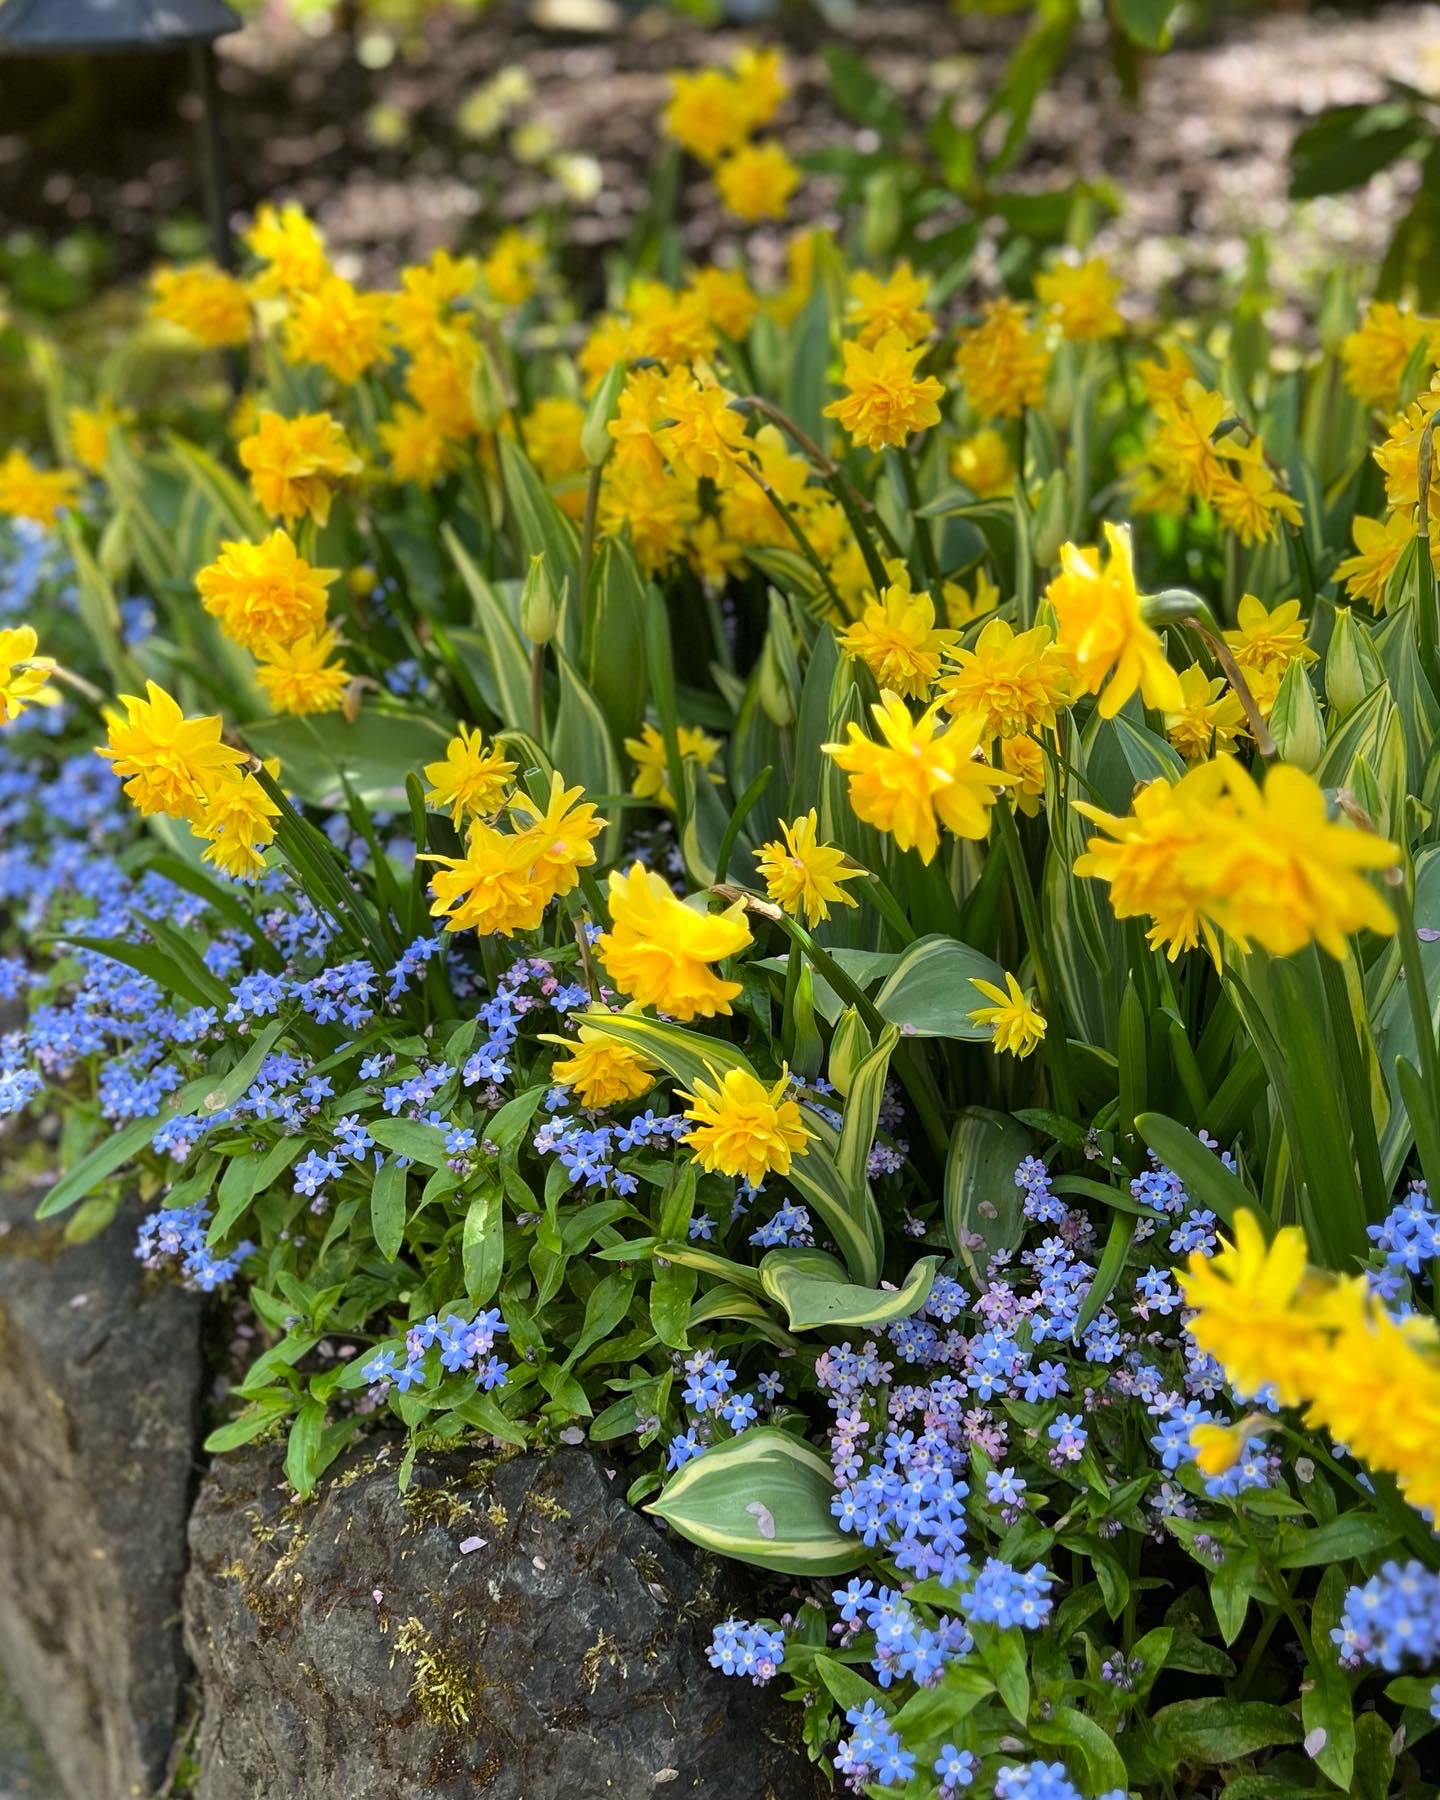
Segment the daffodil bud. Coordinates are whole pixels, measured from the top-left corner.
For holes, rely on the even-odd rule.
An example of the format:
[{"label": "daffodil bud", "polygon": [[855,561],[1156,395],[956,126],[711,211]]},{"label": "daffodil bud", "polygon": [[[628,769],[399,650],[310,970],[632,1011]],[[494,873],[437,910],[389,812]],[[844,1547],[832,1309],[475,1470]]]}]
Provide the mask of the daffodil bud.
[{"label": "daffodil bud", "polygon": [[589,402],[581,429],[580,442],[588,466],[593,469],[603,466],[613,450],[614,441],[609,432],[608,426],[618,415],[619,400],[626,378],[626,368],[622,362],[615,362],[607,371]]},{"label": "daffodil bud", "polygon": [[521,630],[532,644],[543,645],[553,638],[558,626],[558,609],[545,566],[544,552],[532,556],[521,596],[519,609]]},{"label": "daffodil bud", "polygon": [[113,584],[119,581],[128,568],[130,560],[129,529],[129,514],[127,509],[121,507],[111,514],[101,534],[97,554],[98,565],[106,580]]},{"label": "daffodil bud", "polygon": [[892,163],[868,178],[864,185],[864,203],[860,227],[861,251],[867,260],[874,262],[882,261],[890,255],[900,233],[902,216],[897,170]]},{"label": "daffodil bud", "polygon": [[846,1097],[856,1068],[873,1047],[868,1033],[855,1007],[851,1005],[842,1015],[833,1032],[829,1058],[829,1079],[839,1093]]},{"label": "daffodil bud", "polygon": [[775,650],[771,636],[767,636],[760,660],[758,690],[761,708],[772,724],[782,729],[793,725],[797,714],[796,697],[793,693],[780,659]]},{"label": "daffodil bud", "polygon": [[1032,526],[1032,544],[1036,566],[1043,569],[1052,566],[1058,558],[1060,548],[1068,536],[1067,521],[1069,509],[1068,483],[1064,472],[1057,469],[1046,480],[1035,508]]},{"label": "daffodil bud", "polygon": [[488,347],[481,345],[470,384],[471,406],[480,429],[487,432],[497,429],[509,405],[504,379],[496,366]]},{"label": "daffodil bud", "polygon": [[1343,719],[1384,681],[1384,672],[1368,631],[1357,621],[1352,608],[1343,607],[1336,610],[1331,636],[1324,661],[1324,681],[1326,696],[1338,719]]},{"label": "daffodil bud", "polygon": [[1319,764],[1326,746],[1326,731],[1319,705],[1302,659],[1296,656],[1288,664],[1267,722],[1281,759],[1313,774]]}]

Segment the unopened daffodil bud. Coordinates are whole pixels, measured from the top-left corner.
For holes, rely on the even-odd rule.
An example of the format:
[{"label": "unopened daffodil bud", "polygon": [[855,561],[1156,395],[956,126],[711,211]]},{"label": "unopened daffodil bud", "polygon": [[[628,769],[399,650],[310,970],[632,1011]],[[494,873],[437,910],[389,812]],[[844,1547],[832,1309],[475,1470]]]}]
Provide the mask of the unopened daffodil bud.
[{"label": "unopened daffodil bud", "polygon": [[521,597],[519,610],[521,630],[532,644],[542,645],[554,638],[558,625],[558,609],[545,566],[544,552],[532,555]]},{"label": "unopened daffodil bud", "polygon": [[847,1096],[855,1071],[860,1063],[873,1047],[869,1035],[855,1007],[851,1006],[842,1014],[833,1034],[829,1057],[828,1078],[841,1096]]},{"label": "unopened daffodil bud", "polygon": [[1267,722],[1279,754],[1284,761],[1313,773],[1323,756],[1326,743],[1325,723],[1303,661],[1295,656],[1287,666]]},{"label": "unopened daffodil bud", "polygon": [[1324,683],[1326,696],[1337,718],[1343,719],[1385,680],[1384,672],[1369,632],[1357,621],[1352,607],[1336,608],[1331,635],[1324,662]]},{"label": "unopened daffodil bud", "polygon": [[614,447],[614,440],[609,431],[609,425],[618,415],[619,399],[625,383],[626,369],[623,362],[615,362],[608,370],[590,400],[580,434],[581,447],[589,467],[593,469],[604,465]]}]

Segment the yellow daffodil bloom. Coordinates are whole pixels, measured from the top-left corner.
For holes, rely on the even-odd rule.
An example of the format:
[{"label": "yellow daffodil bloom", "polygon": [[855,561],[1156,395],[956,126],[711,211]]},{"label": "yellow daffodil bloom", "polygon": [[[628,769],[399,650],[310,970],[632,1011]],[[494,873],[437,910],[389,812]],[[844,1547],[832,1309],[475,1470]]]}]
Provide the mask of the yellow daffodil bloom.
[{"label": "yellow daffodil bloom", "polygon": [[973,1010],[967,1015],[972,1022],[992,1028],[991,1049],[997,1054],[1007,1053],[1023,1059],[1032,1053],[1045,1036],[1048,1023],[1012,973],[1006,972],[1004,988],[986,980],[972,977],[969,982],[990,1004]]}]

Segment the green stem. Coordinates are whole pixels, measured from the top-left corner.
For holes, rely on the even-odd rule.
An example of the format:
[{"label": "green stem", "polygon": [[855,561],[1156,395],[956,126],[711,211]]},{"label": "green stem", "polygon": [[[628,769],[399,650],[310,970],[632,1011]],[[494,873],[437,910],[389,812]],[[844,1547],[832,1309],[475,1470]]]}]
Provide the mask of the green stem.
[{"label": "green stem", "polygon": [[743,458],[737,458],[735,463],[765,494],[777,511],[808,562],[815,571],[838,615],[844,618],[846,609],[827,568],[795,517],[793,510],[778,495],[764,477]]},{"label": "green stem", "polygon": [[530,708],[532,733],[537,743],[544,747],[546,743],[544,695],[545,689],[545,651],[543,643],[533,643],[531,648],[530,667]]},{"label": "green stem", "polygon": [[1401,953],[1403,974],[1425,1089],[1431,1097],[1440,1096],[1440,1057],[1431,1015],[1425,973],[1409,890],[1403,878],[1395,890],[1395,906],[1399,919],[1398,935]]},{"label": "green stem", "polygon": [[1042,920],[1015,819],[1007,799],[1002,796],[994,803],[1000,839],[1009,863],[1013,886],[1032,959],[1041,1007],[1049,1027],[1041,1047],[1053,1079],[1058,1110],[1067,1118],[1077,1118],[1077,1092],[1069,1061],[1066,1022],[1052,975]]},{"label": "green stem", "polygon": [[577,600],[584,616],[587,605],[589,576],[593,558],[598,502],[604,465],[590,468],[579,549],[578,580],[579,592]]},{"label": "green stem", "polygon": [[914,462],[907,446],[896,447],[895,455],[900,471],[912,520],[921,563],[928,583],[938,598],[942,579],[928,520],[921,516],[922,503]]}]

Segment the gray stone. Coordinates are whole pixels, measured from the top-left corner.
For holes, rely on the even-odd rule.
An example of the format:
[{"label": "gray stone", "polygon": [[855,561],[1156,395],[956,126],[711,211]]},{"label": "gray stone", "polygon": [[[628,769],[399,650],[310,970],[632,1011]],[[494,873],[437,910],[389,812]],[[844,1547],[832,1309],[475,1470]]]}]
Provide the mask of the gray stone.
[{"label": "gray stone", "polygon": [[165,1778],[186,1679],[179,1620],[187,1512],[194,1480],[200,1375],[200,1299],[149,1280],[133,1256],[133,1237],[120,1222],[84,1245],[66,1246],[59,1223],[36,1224],[32,1215],[46,1184],[11,1180],[0,1188],[0,1446],[0,1665],[74,1800],[126,1800],[153,1792]]},{"label": "gray stone", "polygon": [[199,1800],[622,1800],[699,1794],[717,1800],[804,1800],[826,1791],[798,1742],[798,1710],[746,1682],[717,1675],[704,1660],[711,1627],[732,1608],[731,1573],[672,1538],[626,1502],[623,1482],[586,1450],[500,1457],[453,1451],[419,1461],[407,1493],[399,1492],[400,1440],[388,1431],[351,1449],[308,1506],[292,1503],[283,1485],[281,1449],[260,1446],[217,1461],[202,1486],[192,1519],[185,1609],[187,1642],[204,1684]]}]

